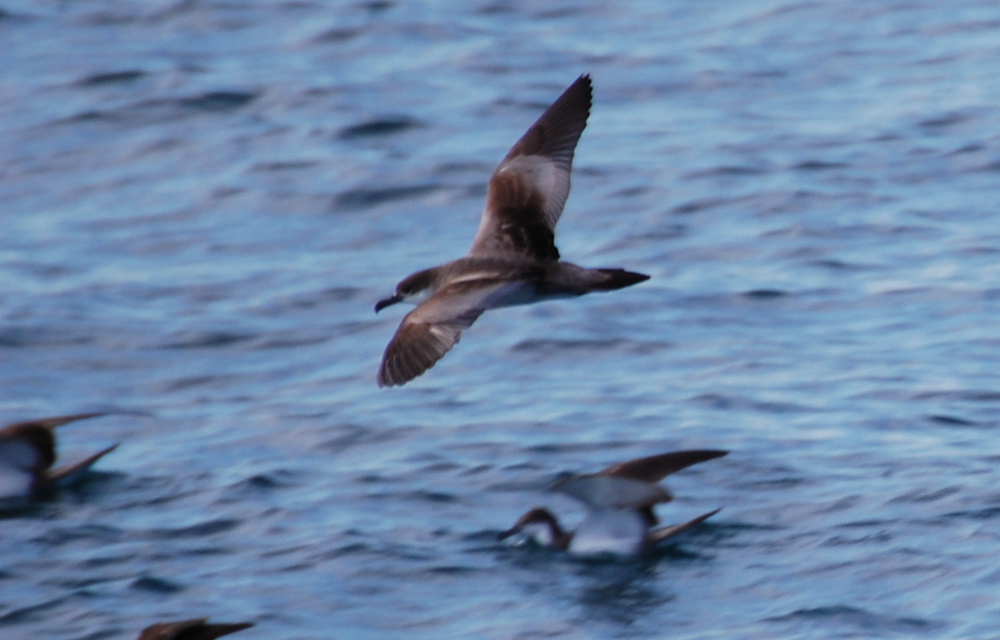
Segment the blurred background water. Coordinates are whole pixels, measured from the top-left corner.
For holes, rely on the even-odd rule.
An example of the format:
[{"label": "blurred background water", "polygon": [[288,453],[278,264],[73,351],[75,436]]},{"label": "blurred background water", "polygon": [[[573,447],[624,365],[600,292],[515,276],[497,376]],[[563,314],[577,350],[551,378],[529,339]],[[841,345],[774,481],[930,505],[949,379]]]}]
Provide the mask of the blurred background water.
[{"label": "blurred background water", "polygon": [[[371,1],[0,1],[0,421],[89,410],[131,411],[62,428],[61,451],[67,461],[116,441],[123,443],[83,483],[35,504],[0,510],[0,636],[5,639],[127,639],[155,620],[202,616],[259,623],[239,638],[965,638],[994,636],[1000,616],[998,441],[1000,318],[1000,4],[983,1],[796,2]],[[557,238],[564,258],[589,266],[622,266],[654,277],[627,291],[487,313],[436,368],[402,389],[377,390],[374,371],[403,311],[371,312],[401,277],[465,253],[478,222],[489,172],[523,131],[573,79],[588,71],[595,81],[595,106],[578,148],[572,193]],[[687,470],[669,482],[679,499],[661,511],[671,523],[723,506],[718,516],[650,559],[596,563],[496,544],[495,535],[531,506],[549,505],[573,523],[581,508],[543,489],[557,476],[671,449],[730,448],[730,456]]]}]

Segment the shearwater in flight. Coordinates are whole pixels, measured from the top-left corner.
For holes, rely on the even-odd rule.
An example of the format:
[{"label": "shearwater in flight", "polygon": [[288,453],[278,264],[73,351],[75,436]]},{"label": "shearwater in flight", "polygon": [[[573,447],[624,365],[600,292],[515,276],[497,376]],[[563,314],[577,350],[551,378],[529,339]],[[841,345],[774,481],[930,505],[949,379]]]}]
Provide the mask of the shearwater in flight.
[{"label": "shearwater in flight", "polygon": [[461,335],[485,310],[619,289],[647,280],[649,276],[617,268],[586,268],[561,260],[553,234],[569,194],[571,166],[576,145],[588,119],[592,100],[591,78],[583,74],[548,108],[511,149],[490,177],[484,213],[469,253],[459,259],[415,273],[400,281],[391,297],[378,301],[375,311],[404,300],[419,305],[405,316],[383,355],[377,378],[380,387],[403,385],[428,370],[458,342]]}]

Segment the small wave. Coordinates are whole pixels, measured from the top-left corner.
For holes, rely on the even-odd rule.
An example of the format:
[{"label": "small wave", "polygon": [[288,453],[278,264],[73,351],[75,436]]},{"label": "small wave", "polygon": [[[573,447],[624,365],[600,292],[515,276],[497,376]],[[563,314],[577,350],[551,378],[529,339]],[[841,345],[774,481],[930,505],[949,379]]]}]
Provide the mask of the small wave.
[{"label": "small wave", "polygon": [[256,93],[231,91],[213,91],[191,96],[145,100],[115,109],[87,109],[67,118],[56,120],[52,124],[74,124],[84,122],[99,122],[112,123],[141,122],[147,124],[153,124],[175,120],[189,116],[195,112],[208,112],[213,113],[233,111],[245,106],[258,97]]},{"label": "small wave", "polygon": [[849,166],[845,163],[839,162],[832,162],[813,160],[798,163],[792,167],[793,170],[806,171],[819,171],[843,168]]},{"label": "small wave", "polygon": [[926,119],[917,123],[919,127],[930,129],[937,129],[951,126],[969,120],[971,116],[967,114],[955,113],[950,113]]},{"label": "small wave", "polygon": [[125,70],[123,71],[101,73],[88,76],[77,82],[77,86],[88,87],[93,87],[114,84],[120,84],[129,83],[144,77],[148,74],[139,70]]},{"label": "small wave", "polygon": [[257,97],[256,93],[228,91],[215,91],[196,96],[178,99],[175,104],[185,108],[209,111],[226,111],[240,108],[254,101]]},{"label": "small wave", "polygon": [[913,395],[913,400],[945,400],[975,402],[991,403],[1000,401],[1000,392],[987,390],[974,390],[952,391],[929,391],[918,393]]},{"label": "small wave", "polygon": [[334,42],[338,43],[347,41],[355,38],[362,34],[362,30],[354,28],[332,28],[322,32],[310,39],[315,44]]},{"label": "small wave", "polygon": [[409,186],[382,187],[378,188],[359,188],[345,191],[338,196],[335,201],[335,209],[355,209],[372,207],[394,201],[410,199],[436,191],[439,187],[435,185],[413,185]]},{"label": "small wave", "polygon": [[886,632],[904,633],[929,630],[939,627],[937,623],[917,617],[899,617],[877,614],[864,609],[847,605],[832,605],[830,606],[800,609],[785,615],[764,619],[769,622],[787,622],[800,623],[804,621],[822,624],[825,630],[830,631],[830,625],[835,624],[853,628],[860,632],[865,637],[874,637]]},{"label": "small wave", "polygon": [[671,214],[691,214],[725,205],[731,201],[721,199],[707,198],[684,203],[676,206],[671,209]]},{"label": "small wave", "polygon": [[379,137],[398,133],[410,129],[422,127],[422,123],[407,116],[389,116],[346,127],[340,130],[336,137],[343,140],[373,137]]},{"label": "small wave", "polygon": [[762,300],[768,300],[787,296],[788,294],[784,291],[773,289],[755,289],[753,290],[747,291],[741,294],[742,297],[751,299]]},{"label": "small wave", "polygon": [[242,524],[240,520],[228,518],[220,518],[182,527],[172,528],[155,529],[149,532],[150,538],[171,540],[177,538],[199,538],[208,537],[235,529]]},{"label": "small wave", "polygon": [[224,347],[242,343],[255,339],[258,334],[220,331],[198,331],[186,333],[173,341],[160,345],[161,348],[170,349],[191,349]]},{"label": "small wave", "polygon": [[753,410],[768,414],[798,413],[812,411],[813,409],[807,406],[795,403],[758,401],[738,396],[713,393],[695,395],[691,400],[695,402],[705,404],[715,409],[728,410]]},{"label": "small wave", "polygon": [[134,590],[147,592],[155,594],[165,595],[177,593],[183,590],[183,587],[171,581],[161,578],[149,576],[142,576],[130,582],[130,588]]},{"label": "small wave", "polygon": [[518,342],[512,349],[516,352],[522,352],[540,355],[572,351],[585,351],[600,350],[614,348],[629,341],[621,339],[587,340],[533,339]]},{"label": "small wave", "polygon": [[15,609],[1,616],[0,617],[0,627],[8,625],[21,624],[33,621],[44,620],[49,616],[49,612],[56,610],[64,601],[68,600],[68,596],[64,596],[48,600],[44,602]]},{"label": "small wave", "polygon": [[692,179],[722,176],[756,176],[768,173],[768,170],[760,167],[733,165],[724,165],[688,173],[683,177]]},{"label": "small wave", "polygon": [[972,427],[982,426],[979,423],[954,416],[944,415],[931,415],[926,418],[930,421],[944,426],[961,427],[965,426]]},{"label": "small wave", "polygon": [[283,161],[259,163],[252,166],[249,170],[251,172],[271,172],[296,171],[310,168],[320,164],[315,161]]}]

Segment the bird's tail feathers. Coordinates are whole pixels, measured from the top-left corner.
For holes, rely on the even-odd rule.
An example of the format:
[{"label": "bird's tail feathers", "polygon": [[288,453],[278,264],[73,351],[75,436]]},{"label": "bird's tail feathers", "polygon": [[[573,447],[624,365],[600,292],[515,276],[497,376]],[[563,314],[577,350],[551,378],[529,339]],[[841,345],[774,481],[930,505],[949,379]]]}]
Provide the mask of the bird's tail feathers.
[{"label": "bird's tail feathers", "polygon": [[650,276],[643,274],[629,271],[619,268],[605,268],[597,270],[604,276],[601,281],[596,283],[596,290],[602,290],[609,291],[624,288],[648,280]]}]

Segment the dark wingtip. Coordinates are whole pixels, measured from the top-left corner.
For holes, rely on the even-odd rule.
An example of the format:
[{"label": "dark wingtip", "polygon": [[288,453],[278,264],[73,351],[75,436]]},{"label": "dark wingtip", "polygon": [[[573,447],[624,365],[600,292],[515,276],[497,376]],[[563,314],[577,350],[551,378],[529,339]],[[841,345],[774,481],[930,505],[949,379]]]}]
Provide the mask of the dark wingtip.
[{"label": "dark wingtip", "polygon": [[24,421],[7,425],[12,428],[17,427],[40,427],[45,429],[52,430],[60,426],[76,421],[107,415],[107,412],[89,412],[83,413],[49,417]]},{"label": "dark wingtip", "polygon": [[207,618],[158,623],[148,626],[140,634],[137,640],[175,640],[181,638],[198,638],[204,640],[213,640],[222,636],[228,635],[255,626],[254,622],[224,623],[209,623]]},{"label": "dark wingtip", "polygon": [[388,363],[383,362],[379,369],[377,376],[377,383],[379,388],[390,388],[404,385],[417,377],[423,373],[423,371],[414,375],[409,375],[396,371],[390,372]]},{"label": "dark wingtip", "polygon": [[91,455],[84,459],[69,465],[49,470],[46,475],[46,482],[50,484],[63,483],[72,483],[83,474],[91,469],[95,463],[118,447],[120,443],[116,443],[108,447]]}]

